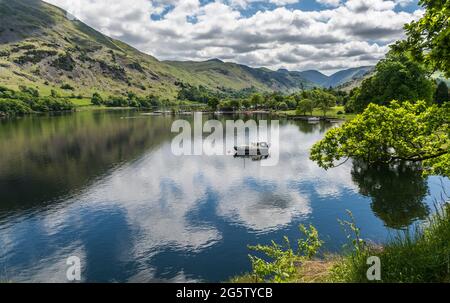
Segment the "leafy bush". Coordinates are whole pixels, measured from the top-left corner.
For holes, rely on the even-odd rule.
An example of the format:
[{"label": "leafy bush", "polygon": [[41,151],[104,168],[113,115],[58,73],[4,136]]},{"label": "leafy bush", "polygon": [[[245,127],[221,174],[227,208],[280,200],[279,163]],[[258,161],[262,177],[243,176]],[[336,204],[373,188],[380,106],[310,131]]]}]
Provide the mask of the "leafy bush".
[{"label": "leafy bush", "polygon": [[0,114],[10,116],[27,114],[33,112],[67,111],[70,111],[74,109],[75,105],[68,100],[52,96],[50,97],[41,97],[37,90],[29,87],[21,86],[19,92],[8,89],[4,87],[0,87],[0,101],[1,99]]},{"label": "leafy bush", "polygon": [[22,115],[30,113],[32,111],[29,106],[22,101],[18,100],[10,99],[0,99],[0,116],[4,115],[7,116]]},{"label": "leafy bush", "polygon": [[98,105],[98,106],[103,104],[104,103],[103,98],[99,95],[101,94],[95,93],[94,93],[91,99],[91,103],[94,105]]},{"label": "leafy bush", "polygon": [[74,105],[73,103],[67,100],[54,98],[52,97],[43,97],[45,98],[41,98],[36,101],[30,103],[30,107],[35,111],[41,112],[62,111],[69,111],[73,110],[75,106]]},{"label": "leafy bush", "polygon": [[302,225],[301,224],[300,230],[306,238],[298,240],[296,250],[293,249],[289,240],[286,236],[284,239],[284,244],[280,245],[272,241],[272,244],[264,246],[263,245],[251,246],[249,249],[265,254],[266,260],[255,256],[249,256],[251,261],[253,270],[252,274],[257,282],[273,282],[277,283],[288,282],[294,282],[296,279],[296,274],[301,263],[305,261],[310,260],[315,257],[323,242],[319,238],[317,230],[311,225],[309,229]]},{"label": "leafy bush", "polygon": [[61,89],[68,90],[74,90],[74,87],[69,84],[63,84],[61,87]]}]

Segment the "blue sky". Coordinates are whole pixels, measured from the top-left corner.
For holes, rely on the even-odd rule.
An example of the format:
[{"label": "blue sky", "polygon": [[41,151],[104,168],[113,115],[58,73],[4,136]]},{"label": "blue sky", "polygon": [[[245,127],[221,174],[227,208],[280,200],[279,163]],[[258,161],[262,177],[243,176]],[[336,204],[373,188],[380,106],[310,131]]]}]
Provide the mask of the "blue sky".
[{"label": "blue sky", "polygon": [[419,18],[423,12],[415,0],[132,0],[45,0],[69,11],[84,22],[105,34],[128,43],[137,48],[162,60],[206,60],[213,58],[244,64],[256,67],[264,66],[272,69],[285,68],[292,70],[316,69],[327,73],[346,68],[376,64],[387,52],[390,44],[403,37],[403,25]]}]

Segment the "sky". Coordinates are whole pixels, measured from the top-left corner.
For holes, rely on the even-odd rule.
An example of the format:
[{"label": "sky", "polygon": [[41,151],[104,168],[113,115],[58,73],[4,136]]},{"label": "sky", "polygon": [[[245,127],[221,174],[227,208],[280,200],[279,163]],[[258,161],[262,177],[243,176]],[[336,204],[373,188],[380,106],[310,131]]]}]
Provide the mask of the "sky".
[{"label": "sky", "polygon": [[248,65],[253,67],[282,68],[299,71],[311,69],[319,70],[327,74],[343,69],[360,66],[375,65],[386,53],[390,44],[404,36],[403,25],[419,18],[424,13],[415,0],[112,0],[44,0],[67,10],[82,21],[105,34],[125,42],[161,60],[190,60],[201,61],[214,58]]}]

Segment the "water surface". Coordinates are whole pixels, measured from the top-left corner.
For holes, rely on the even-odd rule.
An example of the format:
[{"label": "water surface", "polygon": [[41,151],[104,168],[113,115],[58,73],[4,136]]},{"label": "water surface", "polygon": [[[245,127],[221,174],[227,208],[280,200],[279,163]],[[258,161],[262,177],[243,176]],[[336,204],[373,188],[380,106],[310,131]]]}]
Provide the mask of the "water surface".
[{"label": "water surface", "polygon": [[[281,147],[279,165],[272,167],[262,167],[260,162],[228,156],[174,156],[171,151],[171,125],[175,118],[170,116],[143,116],[137,112],[119,111],[100,111],[54,116],[31,117],[0,122],[0,280],[41,282],[45,281],[66,282],[67,257],[76,256],[81,257],[83,282],[222,281],[249,270],[247,245],[270,243],[271,239],[280,241],[285,235],[293,239],[299,238],[298,224],[312,224],[317,227],[328,251],[339,251],[347,239],[337,219],[347,219],[346,210],[352,211],[364,237],[381,244],[397,232],[426,217],[433,209],[433,203],[440,195],[443,187],[449,188],[450,181],[435,176],[424,181],[416,168],[404,165],[394,168],[369,168],[363,163],[350,163],[335,169],[325,171],[309,160],[309,149],[333,125],[324,123],[310,124],[300,121],[281,120],[280,133]],[[219,119],[238,119],[230,116]]]}]

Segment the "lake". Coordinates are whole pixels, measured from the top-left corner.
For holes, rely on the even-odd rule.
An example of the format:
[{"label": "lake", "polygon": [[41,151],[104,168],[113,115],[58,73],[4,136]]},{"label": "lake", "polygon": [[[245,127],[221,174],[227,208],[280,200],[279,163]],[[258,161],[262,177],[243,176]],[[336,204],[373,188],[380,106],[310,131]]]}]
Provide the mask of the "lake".
[{"label": "lake", "polygon": [[[444,188],[450,189],[450,181],[439,177],[423,179],[417,169],[406,165],[390,168],[383,167],[369,168],[364,163],[350,162],[337,168],[325,171],[309,160],[309,149],[332,125],[324,122],[313,124],[304,121],[280,120],[280,152],[278,166],[262,167],[260,161],[230,156],[174,156],[171,150],[172,137],[171,126],[175,119],[185,118],[192,122],[192,117],[146,116],[134,111],[88,111],[54,116],[37,116],[0,121],[0,281],[66,282],[67,258],[77,256],[81,261],[83,282],[220,282],[250,270],[247,245],[266,244],[272,240],[281,241],[284,235],[296,240],[300,235],[299,224],[314,224],[324,242],[324,251],[338,252],[348,240],[337,219],[348,219],[346,211],[351,210],[364,238],[381,244],[434,211],[434,204]],[[220,120],[241,118],[236,116],[220,116]],[[268,119],[262,115],[256,119]]]}]

